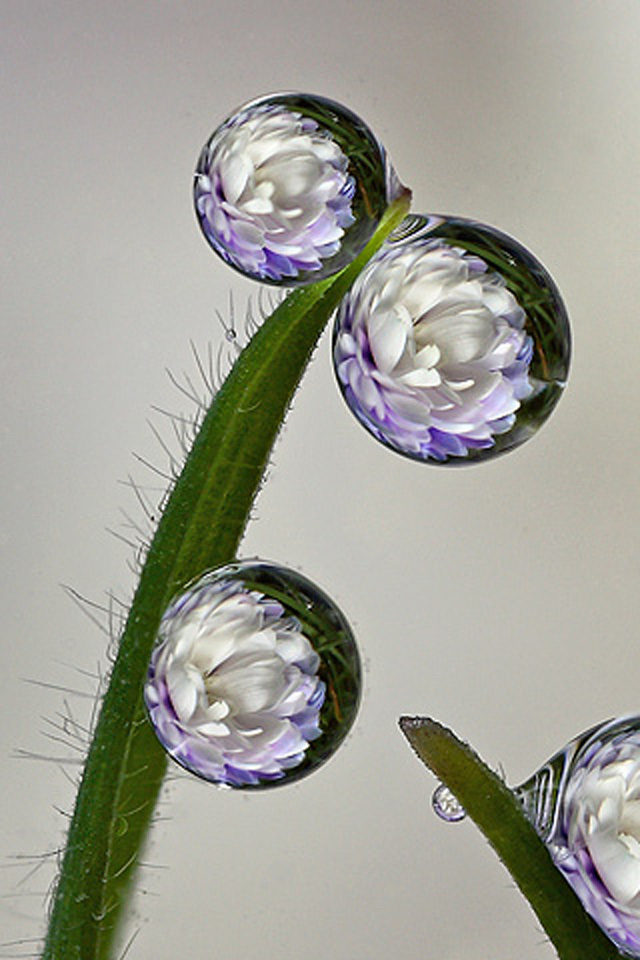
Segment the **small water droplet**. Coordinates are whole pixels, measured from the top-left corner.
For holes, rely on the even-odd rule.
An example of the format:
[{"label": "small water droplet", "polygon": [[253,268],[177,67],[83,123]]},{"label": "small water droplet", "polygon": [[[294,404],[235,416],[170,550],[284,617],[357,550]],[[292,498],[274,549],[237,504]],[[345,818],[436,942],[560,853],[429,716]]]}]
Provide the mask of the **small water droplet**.
[{"label": "small water droplet", "polygon": [[322,766],[343,742],[355,719],[361,694],[361,664],[353,634],[342,612],[319,588],[301,574],[278,565],[257,560],[233,563],[207,574],[171,603],[163,617],[144,692],[148,715],[158,737],[171,757],[187,770],[218,785],[244,789],[260,789],[298,780]]},{"label": "small water droplet", "polygon": [[235,329],[230,328],[226,330],[225,335],[226,340],[230,342],[234,342],[236,340],[237,336]]},{"label": "small water droplet", "polygon": [[533,436],[550,415],[560,397],[567,378],[570,358],[570,332],[566,311],[554,281],[534,256],[513,239],[487,225],[454,217],[410,216],[397,228],[356,281],[340,305],[334,328],[334,364],[339,386],[351,410],[364,427],[382,444],[412,459],[432,464],[463,465],[486,460],[515,448]]},{"label": "small water droplet", "polygon": [[432,795],[432,806],[435,813],[443,820],[449,822],[458,822],[466,817],[466,811],[449,788],[444,783],[440,783],[434,791]]},{"label": "small water droplet", "polygon": [[194,197],[197,216],[204,235],[215,252],[245,276],[271,284],[292,287],[316,281],[337,273],[356,257],[374,233],[387,206],[401,188],[381,146],[367,126],[351,110],[324,98],[305,94],[287,93],[265,97],[243,106],[214,131],[200,154],[195,174]]}]

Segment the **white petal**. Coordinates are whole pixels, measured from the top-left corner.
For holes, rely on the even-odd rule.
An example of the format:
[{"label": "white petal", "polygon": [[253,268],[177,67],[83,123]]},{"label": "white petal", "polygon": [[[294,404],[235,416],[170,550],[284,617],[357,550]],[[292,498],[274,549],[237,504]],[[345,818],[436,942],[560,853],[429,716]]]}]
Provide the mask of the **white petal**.
[{"label": "white petal", "polygon": [[208,721],[198,724],[196,727],[197,732],[204,736],[211,737],[228,736],[231,732],[230,728],[226,724],[219,722]]},{"label": "white petal", "polygon": [[217,722],[228,716],[230,712],[230,708],[227,702],[223,700],[215,700],[207,707],[206,714],[209,720]]},{"label": "white petal", "polygon": [[167,672],[167,685],[170,697],[176,713],[181,719],[186,721],[192,717],[196,709],[203,684],[198,684],[196,676],[191,674],[179,663],[173,662]]},{"label": "white petal", "polygon": [[418,387],[432,387],[440,385],[441,379],[439,372],[435,369],[427,369],[418,367],[400,376],[399,380],[407,386]]},{"label": "white petal", "polygon": [[436,365],[440,359],[441,353],[438,347],[432,343],[427,343],[422,349],[418,350],[415,357],[416,364],[425,367],[432,367]]},{"label": "white petal", "polygon": [[370,348],[377,366],[381,370],[386,373],[390,372],[403,354],[407,340],[407,324],[405,319],[395,311],[387,313],[375,313],[369,318],[368,329]]},{"label": "white petal", "polygon": [[255,196],[242,204],[243,211],[251,215],[268,215],[272,213],[274,209],[274,205],[270,199],[266,197]]},{"label": "white petal", "polygon": [[236,203],[242,194],[253,171],[252,165],[245,154],[234,152],[220,164],[220,175],[223,193],[227,201],[232,204]]},{"label": "white petal", "polygon": [[403,396],[399,395],[393,397],[393,407],[401,416],[405,417],[409,420],[426,426],[431,425],[432,418],[431,414],[432,410],[432,406],[426,399],[428,395],[424,393],[423,398],[418,399],[409,395]]},{"label": "white petal", "polygon": [[628,847],[618,838],[605,833],[597,833],[589,839],[589,851],[597,870],[606,886],[614,898],[622,903],[629,903],[640,891],[640,859],[630,853]]}]

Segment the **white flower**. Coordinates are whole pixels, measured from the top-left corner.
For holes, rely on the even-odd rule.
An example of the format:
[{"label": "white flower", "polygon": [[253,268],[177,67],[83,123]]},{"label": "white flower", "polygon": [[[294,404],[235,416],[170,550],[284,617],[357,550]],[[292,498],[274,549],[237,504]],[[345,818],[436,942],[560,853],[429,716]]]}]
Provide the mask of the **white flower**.
[{"label": "white flower", "polygon": [[640,957],[640,717],[632,717],[610,721],[593,728],[570,743],[524,785],[516,790],[529,816],[546,844],[556,865],[571,885],[586,910],[618,948],[629,956]]},{"label": "white flower", "polygon": [[342,302],[336,324],[334,358],[337,374],[349,405],[366,427],[382,442],[417,459],[444,461],[449,457],[467,457],[470,451],[493,446],[496,436],[512,428],[521,400],[532,392],[527,376],[533,345],[524,328],[525,313],[498,273],[491,271],[483,260],[441,239],[410,238],[402,242],[389,241],[367,267]]},{"label": "white flower", "polygon": [[233,579],[205,578],[171,604],[164,617],[144,693],[149,716],[160,739],[171,756],[188,769],[209,780],[233,786],[248,786],[282,778],[286,771],[301,764],[310,742],[320,735],[320,710],[324,702],[325,686],[318,676],[319,658],[295,618],[287,615],[281,604]]},{"label": "white flower", "polygon": [[196,170],[195,201],[202,228],[209,241],[222,257],[242,272],[255,278],[277,282],[320,270],[324,262],[338,252],[346,230],[354,221],[351,205],[356,183],[348,171],[348,160],[338,144],[315,121],[280,103],[261,102],[243,109],[217,131],[204,149]]},{"label": "white flower", "polygon": [[611,722],[598,729],[573,760],[562,798],[558,829],[550,848],[555,861],[571,884],[587,910],[620,949],[632,956],[640,957],[640,733],[638,719]]},{"label": "white flower", "polygon": [[597,770],[580,770],[570,784],[567,793],[567,803],[570,809],[568,847],[584,846],[589,853],[598,874],[614,899],[626,907],[634,906],[640,919],[640,752],[636,749],[632,756],[612,762]]}]

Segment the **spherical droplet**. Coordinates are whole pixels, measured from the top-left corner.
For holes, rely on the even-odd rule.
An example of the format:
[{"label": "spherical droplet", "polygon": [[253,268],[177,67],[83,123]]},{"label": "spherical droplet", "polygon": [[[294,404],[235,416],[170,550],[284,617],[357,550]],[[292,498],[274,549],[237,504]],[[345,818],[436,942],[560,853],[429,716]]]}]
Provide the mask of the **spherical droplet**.
[{"label": "spherical droplet", "polygon": [[339,385],[350,409],[367,430],[387,447],[410,458],[432,464],[459,465],[483,461],[519,446],[535,433],[552,413],[567,379],[570,355],[570,334],[567,313],[553,280],[532,254],[510,237],[492,228],[470,220],[436,216],[408,216],[357,279],[339,307],[334,330],[334,364]]},{"label": "spherical droplet", "polygon": [[343,614],[319,588],[297,572],[258,560],[233,563],[207,574],[173,601],[163,616],[144,691],[146,707],[155,732],[170,756],[190,772],[217,784],[236,788],[257,789],[299,780],[318,768],[336,751],[354,722],[361,693],[361,665],[353,634]]},{"label": "spherical droplet", "polygon": [[449,788],[444,783],[440,783],[438,787],[434,790],[432,797],[432,807],[437,816],[448,822],[458,822],[466,817],[466,811]]},{"label": "spherical droplet", "polygon": [[526,814],[545,843],[554,862],[579,898],[585,909],[617,947],[627,956],[640,957],[640,717],[635,715],[599,724],[573,740],[554,756],[525,783],[514,791],[523,805]]},{"label": "spherical droplet", "polygon": [[367,126],[350,110],[325,98],[304,94],[286,93],[265,97],[245,105],[214,131],[201,152],[195,173],[194,196],[197,217],[207,241],[226,262],[248,277],[275,285],[298,286],[328,277],[344,268],[365,247],[399,185],[384,150]]}]

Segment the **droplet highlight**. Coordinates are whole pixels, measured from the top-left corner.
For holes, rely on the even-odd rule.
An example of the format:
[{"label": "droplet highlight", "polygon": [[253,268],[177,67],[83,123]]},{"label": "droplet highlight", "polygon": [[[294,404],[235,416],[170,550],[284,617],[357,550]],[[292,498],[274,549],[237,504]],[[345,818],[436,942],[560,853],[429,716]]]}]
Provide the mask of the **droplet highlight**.
[{"label": "droplet highlight", "polygon": [[640,957],[640,717],[634,716],[614,720],[593,727],[569,743],[514,792],[523,805],[526,814],[545,843],[555,864],[572,887],[585,909],[620,951],[631,957]]},{"label": "droplet highlight", "polygon": [[163,616],[143,693],[147,711],[155,732],[170,756],[185,769],[212,783],[242,789],[260,789],[299,780],[326,763],[343,741],[355,720],[361,693],[361,664],[355,640],[343,613],[317,586],[297,572],[263,560],[232,563],[207,574],[173,601]]},{"label": "droplet highlight", "polygon": [[346,403],[362,425],[385,446],[411,459],[431,464],[453,466],[481,462],[518,447],[538,431],[558,402],[567,379],[570,359],[570,330],[566,310],[554,281],[536,258],[512,238],[486,225],[461,218],[413,215],[405,219],[363,271],[341,303],[334,326],[333,353],[336,376]]},{"label": "droplet highlight", "polygon": [[352,111],[328,99],[307,94],[286,93],[264,97],[242,107],[214,131],[201,152],[195,172],[194,195],[196,214],[206,240],[221,258],[244,275],[269,284],[294,287],[334,275],[352,261],[371,238],[390,200],[396,196],[400,186],[383,148],[368,127]]},{"label": "droplet highlight", "polygon": [[434,811],[439,818],[447,822],[459,822],[466,818],[466,811],[449,788],[444,783],[440,783],[434,791],[432,795],[432,806]]}]

